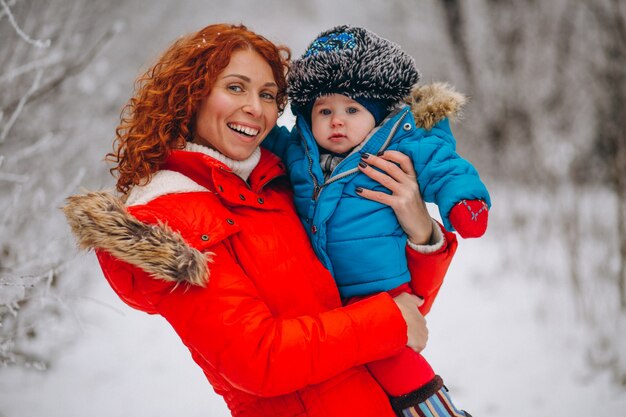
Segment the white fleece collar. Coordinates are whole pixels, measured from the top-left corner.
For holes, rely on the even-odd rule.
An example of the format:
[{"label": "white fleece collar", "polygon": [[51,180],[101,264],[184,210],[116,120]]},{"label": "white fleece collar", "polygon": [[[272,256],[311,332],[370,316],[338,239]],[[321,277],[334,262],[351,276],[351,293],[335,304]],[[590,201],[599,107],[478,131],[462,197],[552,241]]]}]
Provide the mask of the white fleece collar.
[{"label": "white fleece collar", "polygon": [[184,175],[175,171],[167,170],[160,170],[153,175],[150,182],[144,185],[137,185],[132,188],[129,193],[125,203],[128,206],[143,205],[161,196],[169,194],[192,192],[209,192],[212,191],[198,184]]},{"label": "white fleece collar", "polygon": [[239,161],[229,158],[217,151],[208,147],[191,142],[187,142],[184,149],[191,152],[198,152],[209,156],[225,164],[237,175],[246,181],[252,171],[257,165],[260,160],[261,152],[259,146],[255,149],[249,158]]},{"label": "white fleece collar", "polygon": [[[151,201],[161,196],[168,194],[191,192],[210,192],[212,191],[198,184],[193,180],[178,172],[167,170],[159,170],[152,177],[151,181],[147,184],[134,186],[130,191],[126,201],[126,205],[130,206],[146,204]],[[261,153],[260,148],[257,147],[249,158],[242,161],[238,161],[228,158],[217,151],[201,145],[188,142],[184,149],[185,151],[202,153],[215,159],[225,164],[237,175],[246,181],[252,171],[257,165],[260,159]]]}]

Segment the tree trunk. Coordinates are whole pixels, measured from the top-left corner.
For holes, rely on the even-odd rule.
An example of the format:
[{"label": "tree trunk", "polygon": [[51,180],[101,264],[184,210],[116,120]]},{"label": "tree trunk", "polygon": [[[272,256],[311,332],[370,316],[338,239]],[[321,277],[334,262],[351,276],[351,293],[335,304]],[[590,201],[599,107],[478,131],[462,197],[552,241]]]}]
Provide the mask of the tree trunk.
[{"label": "tree trunk", "polygon": [[617,214],[620,258],[618,279],[620,295],[620,308],[623,313],[626,313],[626,136],[622,133],[618,138],[617,150],[615,158],[615,183],[617,199]]}]

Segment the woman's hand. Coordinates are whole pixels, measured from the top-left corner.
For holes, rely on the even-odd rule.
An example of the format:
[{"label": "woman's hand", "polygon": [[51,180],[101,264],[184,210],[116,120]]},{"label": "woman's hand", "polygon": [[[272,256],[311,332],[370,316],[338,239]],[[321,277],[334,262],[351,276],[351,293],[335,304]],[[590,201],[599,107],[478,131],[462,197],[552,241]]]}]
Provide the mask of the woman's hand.
[{"label": "woman's hand", "polygon": [[422,351],[426,346],[428,338],[428,330],[426,325],[426,321],[422,314],[419,312],[418,307],[423,304],[423,300],[414,295],[406,293],[401,293],[401,294],[393,298],[394,301],[398,307],[407,325],[407,338],[408,336],[407,346],[417,352]]},{"label": "woman's hand", "polygon": [[[357,188],[357,193],[365,198],[385,204],[392,208],[401,226],[411,242],[417,245],[427,244],[431,241],[433,223],[420,192],[416,177],[416,173],[409,157],[398,151],[389,150],[378,156],[363,153],[359,168],[363,173],[390,190],[391,194],[361,188]],[[374,169],[373,166],[381,170]]]}]

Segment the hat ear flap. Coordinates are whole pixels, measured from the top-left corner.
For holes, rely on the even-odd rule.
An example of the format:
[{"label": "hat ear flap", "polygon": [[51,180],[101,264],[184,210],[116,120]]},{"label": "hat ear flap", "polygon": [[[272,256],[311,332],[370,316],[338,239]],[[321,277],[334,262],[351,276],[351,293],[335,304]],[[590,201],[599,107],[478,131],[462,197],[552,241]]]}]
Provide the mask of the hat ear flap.
[{"label": "hat ear flap", "polygon": [[354,99],[371,113],[374,118],[376,126],[380,124],[389,113],[389,104],[386,100],[381,100],[362,98]]}]

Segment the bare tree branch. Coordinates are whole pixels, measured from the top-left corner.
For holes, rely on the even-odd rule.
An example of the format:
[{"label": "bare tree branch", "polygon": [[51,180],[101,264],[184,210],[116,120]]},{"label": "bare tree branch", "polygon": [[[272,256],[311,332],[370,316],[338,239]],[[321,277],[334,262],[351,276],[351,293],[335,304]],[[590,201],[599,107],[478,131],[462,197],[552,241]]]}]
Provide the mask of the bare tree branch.
[{"label": "bare tree branch", "polygon": [[8,16],[9,21],[16,32],[23,40],[32,45],[38,48],[46,48],[50,47],[51,43],[50,39],[45,40],[41,40],[33,39],[22,30],[17,23],[8,5],[5,0],[0,0],[0,5],[2,5],[4,13]]},{"label": "bare tree branch", "polygon": [[[67,66],[62,73],[53,79],[47,82],[36,91],[28,97],[27,103],[35,101],[50,92],[53,91],[74,75],[78,74],[83,71],[85,67],[89,64],[106,45],[118,30],[113,27],[108,30],[96,43],[88,52],[81,57],[72,65]],[[14,101],[6,107],[10,109],[18,105],[19,101]]]},{"label": "bare tree branch", "polygon": [[7,122],[4,126],[0,135],[0,144],[4,142],[9,132],[13,126],[31,96],[33,96],[38,89],[43,75],[43,70],[41,69],[37,71],[32,84],[28,91],[21,97],[14,109],[11,116]]},{"label": "bare tree branch", "polygon": [[[0,20],[6,16],[7,14],[4,8],[1,10],[0,11]],[[17,0],[9,0],[7,3],[8,6],[11,7],[15,5],[16,1]]]},{"label": "bare tree branch", "polygon": [[13,82],[17,77],[35,70],[51,67],[58,64],[62,62],[63,56],[59,53],[55,53],[50,56],[37,60],[31,62],[9,71],[9,72],[1,76],[0,77],[0,83]]}]

